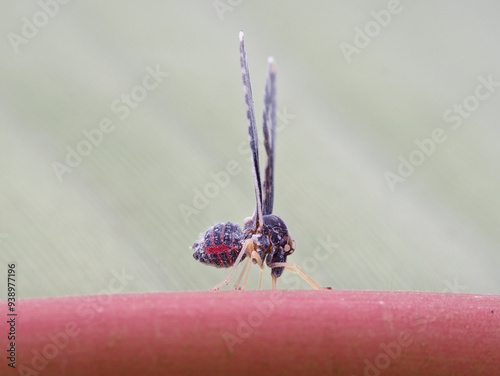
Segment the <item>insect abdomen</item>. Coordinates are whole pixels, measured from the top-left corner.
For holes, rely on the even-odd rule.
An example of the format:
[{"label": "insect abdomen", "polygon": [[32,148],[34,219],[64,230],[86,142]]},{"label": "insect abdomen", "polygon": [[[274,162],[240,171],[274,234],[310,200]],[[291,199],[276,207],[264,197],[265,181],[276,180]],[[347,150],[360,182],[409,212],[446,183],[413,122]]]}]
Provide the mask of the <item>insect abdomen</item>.
[{"label": "insect abdomen", "polygon": [[218,224],[208,229],[192,247],[194,251],[193,256],[198,261],[217,267],[229,267],[233,265],[242,247],[242,241],[243,235],[239,225],[229,222]]}]

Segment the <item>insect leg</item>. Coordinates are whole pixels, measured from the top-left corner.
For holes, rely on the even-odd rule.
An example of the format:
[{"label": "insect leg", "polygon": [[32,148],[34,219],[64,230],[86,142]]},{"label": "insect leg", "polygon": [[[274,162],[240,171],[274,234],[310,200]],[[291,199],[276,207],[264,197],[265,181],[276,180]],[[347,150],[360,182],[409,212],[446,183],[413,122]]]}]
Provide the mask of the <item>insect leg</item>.
[{"label": "insect leg", "polygon": [[261,258],[257,252],[253,250],[250,256],[250,261],[248,265],[247,272],[244,282],[240,289],[240,290],[244,289],[247,283],[248,278],[250,273],[250,269],[253,260],[256,260],[258,265],[262,267],[261,268],[263,267],[263,263]]},{"label": "insect leg", "polygon": [[[286,270],[290,272],[298,274],[300,277],[315,289],[322,290],[331,289],[331,287],[322,287],[315,281],[296,264],[295,263],[279,262],[280,263],[276,263],[269,265],[271,268],[278,267],[285,267]],[[273,279],[273,283],[274,285],[274,281]]]},{"label": "insect leg", "polygon": [[215,291],[219,290],[222,285],[228,285],[229,282],[237,267],[245,254],[250,255],[253,250],[253,243],[252,239],[247,239],[244,243],[242,249],[239,254],[233,265],[229,274],[227,278],[215,286],[210,289],[210,291]]},{"label": "insect leg", "polygon": [[251,260],[250,260],[247,265],[245,273],[246,273],[246,275],[243,283],[241,287],[235,286],[235,289],[242,290],[245,288],[249,275],[252,263]]},{"label": "insect leg", "polygon": [[250,259],[248,257],[245,261],[240,274],[235,284],[234,289],[238,289],[238,285],[239,286],[244,274],[247,269],[247,265],[250,261]]},{"label": "insect leg", "polygon": [[260,265],[261,269],[259,283],[259,290],[263,289],[262,288],[262,283],[264,271],[264,265],[262,262]]}]

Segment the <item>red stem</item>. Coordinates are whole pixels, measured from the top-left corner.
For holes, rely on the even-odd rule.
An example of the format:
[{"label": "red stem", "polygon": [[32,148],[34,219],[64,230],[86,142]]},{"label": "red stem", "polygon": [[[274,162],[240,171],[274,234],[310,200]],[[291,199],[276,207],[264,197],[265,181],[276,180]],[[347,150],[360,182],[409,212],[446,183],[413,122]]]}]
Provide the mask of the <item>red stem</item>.
[{"label": "red stem", "polygon": [[[16,308],[16,373],[24,375],[170,375],[174,374],[261,375],[318,375],[323,374],[350,375],[500,375],[500,296],[435,293],[357,291],[312,291],[240,291],[160,293],[93,296],[21,300]],[[9,346],[6,327],[0,339],[3,355]],[[2,355],[1,374],[5,372],[7,360]]]}]

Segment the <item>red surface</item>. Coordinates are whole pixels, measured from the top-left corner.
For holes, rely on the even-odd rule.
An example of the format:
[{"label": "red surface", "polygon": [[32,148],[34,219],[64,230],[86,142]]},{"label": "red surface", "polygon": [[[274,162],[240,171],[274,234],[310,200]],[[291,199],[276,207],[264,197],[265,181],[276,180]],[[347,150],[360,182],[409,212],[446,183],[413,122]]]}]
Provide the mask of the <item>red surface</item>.
[{"label": "red surface", "polygon": [[[17,370],[10,370],[3,355],[0,374],[57,375],[171,375],[175,374],[260,375],[390,375],[500,375],[500,296],[432,293],[349,291],[234,291],[131,294],[20,300],[16,308],[18,313],[16,332]],[[7,346],[5,321],[3,318],[0,342],[4,350]]]}]

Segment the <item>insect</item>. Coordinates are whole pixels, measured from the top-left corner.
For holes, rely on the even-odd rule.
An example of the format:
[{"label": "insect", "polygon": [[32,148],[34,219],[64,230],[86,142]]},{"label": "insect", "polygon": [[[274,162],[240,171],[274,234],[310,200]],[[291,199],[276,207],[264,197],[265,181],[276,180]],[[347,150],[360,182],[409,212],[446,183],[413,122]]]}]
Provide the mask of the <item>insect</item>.
[{"label": "insect", "polygon": [[[234,289],[242,289],[246,286],[251,265],[256,263],[261,269],[259,286],[261,290],[264,268],[264,263],[271,268],[272,284],[273,289],[277,289],[277,280],[282,274],[285,269],[298,274],[315,289],[330,289],[322,287],[310,277],[295,264],[287,262],[287,257],[291,255],[296,249],[294,238],[290,234],[284,221],[279,217],[273,214],[275,133],[276,125],[276,68],[274,60],[271,56],[268,61],[268,70],[265,88],[263,118],[264,145],[267,157],[263,183],[261,184],[256,123],[255,119],[251,86],[244,41],[244,35],[241,31],[239,35],[240,45],[240,60],[250,146],[252,156],[251,160],[256,200],[256,208],[253,216],[245,219],[243,230],[239,225],[229,222],[216,224],[208,229],[191,247],[194,251],[193,257],[200,262],[220,268],[232,268],[227,278],[215,286],[210,290],[217,290],[223,285],[227,285],[240,262],[246,259],[246,264],[235,284]],[[243,284],[239,287],[244,274],[246,274]]]}]

